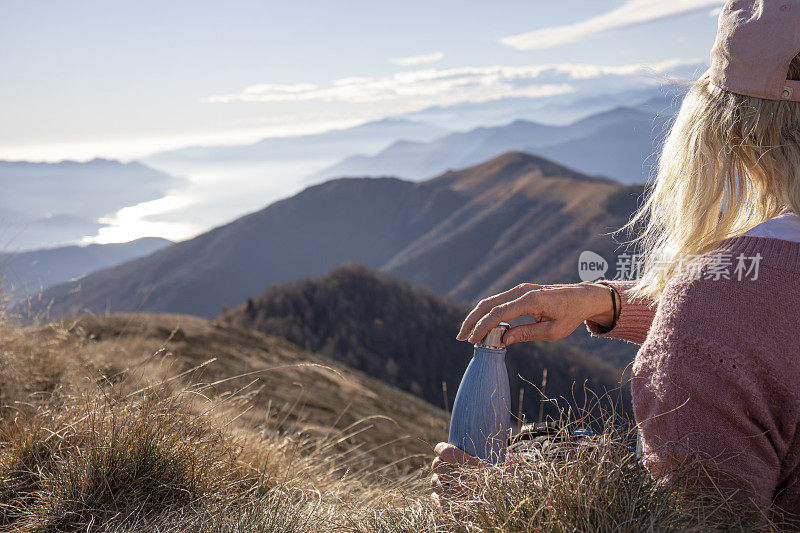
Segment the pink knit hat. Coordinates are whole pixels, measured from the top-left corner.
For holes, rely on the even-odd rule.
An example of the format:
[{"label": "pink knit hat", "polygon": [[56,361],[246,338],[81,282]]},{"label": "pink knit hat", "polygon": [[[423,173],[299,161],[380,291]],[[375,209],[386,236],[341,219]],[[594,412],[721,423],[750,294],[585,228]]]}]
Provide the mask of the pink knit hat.
[{"label": "pink knit hat", "polygon": [[800,0],[728,0],[719,15],[718,30],[715,43],[711,53],[711,66],[707,73],[714,86],[739,94],[771,100],[800,101],[800,81],[786,79],[788,68],[792,60],[800,51]]}]

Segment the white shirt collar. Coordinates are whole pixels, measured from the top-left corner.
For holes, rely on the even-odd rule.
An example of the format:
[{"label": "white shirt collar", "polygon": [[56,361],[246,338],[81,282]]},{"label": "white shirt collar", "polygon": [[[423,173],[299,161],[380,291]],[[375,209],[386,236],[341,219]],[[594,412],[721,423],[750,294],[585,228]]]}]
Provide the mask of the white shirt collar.
[{"label": "white shirt collar", "polygon": [[761,223],[750,230],[745,235],[750,236],[772,238],[796,242],[800,242],[800,216],[792,213],[786,213]]}]

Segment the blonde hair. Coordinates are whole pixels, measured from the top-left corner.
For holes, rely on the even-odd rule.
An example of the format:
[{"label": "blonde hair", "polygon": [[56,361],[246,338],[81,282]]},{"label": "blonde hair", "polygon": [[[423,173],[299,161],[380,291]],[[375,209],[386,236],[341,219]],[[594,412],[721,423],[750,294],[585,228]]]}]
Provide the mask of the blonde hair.
[{"label": "blonde hair", "polygon": [[[655,183],[647,191],[644,203],[622,230],[641,232],[634,240],[640,260],[640,278],[633,288],[633,295],[657,301],[668,281],[678,273],[688,258],[707,252],[724,239],[741,235],[760,223],[788,211],[800,213],[800,103],[766,100],[732,93],[716,87],[705,76],[691,85],[659,156]],[[788,75],[789,79],[800,79],[800,53],[791,64]]]}]

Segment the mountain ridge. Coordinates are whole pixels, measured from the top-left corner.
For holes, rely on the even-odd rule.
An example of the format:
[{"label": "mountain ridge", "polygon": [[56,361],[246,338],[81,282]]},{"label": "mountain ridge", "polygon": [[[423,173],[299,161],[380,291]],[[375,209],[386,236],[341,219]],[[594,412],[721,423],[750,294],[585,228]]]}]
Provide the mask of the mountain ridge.
[{"label": "mountain ridge", "polygon": [[[342,175],[394,175],[414,181],[428,178],[448,170],[467,167],[509,151],[522,151],[543,156],[571,168],[593,175],[601,175],[626,183],[642,182],[647,174],[643,167],[646,157],[660,142],[663,127],[643,128],[643,124],[660,125],[668,121],[671,115],[663,116],[653,111],[654,103],[643,103],[642,107],[618,106],[585,117],[564,125],[554,125],[520,119],[498,126],[482,126],[461,132],[453,132],[428,142],[400,140],[374,155],[361,154],[348,157],[331,166],[314,173],[305,180],[311,182]],[[592,158],[579,157],[580,153],[556,147],[585,142],[602,131],[612,133],[611,138],[623,136],[604,153],[592,154]],[[638,141],[635,151],[627,150],[626,145],[632,135]],[[610,153],[616,153],[613,161],[609,161]]]},{"label": "mountain ridge", "polygon": [[124,243],[92,244],[85,246],[67,246],[19,252],[0,253],[0,283],[7,297],[16,300],[32,295],[45,288],[68,280],[78,278],[95,271],[135,258],[147,255],[172,243],[164,238],[146,237]]},{"label": "mountain ridge", "polygon": [[313,186],[296,195],[203,234],[150,255],[47,290],[33,313],[48,310],[52,316],[91,313],[142,311],[185,313],[209,317],[218,315],[224,306],[235,307],[272,284],[323,274],[342,263],[358,262],[465,303],[523,282],[555,283],[577,281],[577,258],[581,251],[589,249],[610,258],[618,245],[605,233],[621,226],[633,210],[642,187],[624,186],[606,179],[589,177],[537,156],[512,151],[482,164],[418,183],[391,178],[341,178]]}]

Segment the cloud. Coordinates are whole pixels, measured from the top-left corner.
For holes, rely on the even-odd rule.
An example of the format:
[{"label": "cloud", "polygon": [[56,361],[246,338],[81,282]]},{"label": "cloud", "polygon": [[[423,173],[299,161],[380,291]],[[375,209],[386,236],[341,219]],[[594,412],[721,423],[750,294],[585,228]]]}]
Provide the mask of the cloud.
[{"label": "cloud", "polygon": [[592,37],[603,35],[611,31],[694,13],[704,12],[724,4],[724,0],[629,0],[617,8],[591,18],[572,24],[541,29],[521,34],[501,38],[500,42],[521,50],[542,49],[564,44],[579,42]]},{"label": "cloud", "polygon": [[436,52],[434,53],[391,59],[390,61],[395,64],[401,66],[418,66],[418,65],[434,63],[441,61],[444,56],[443,52]]},{"label": "cloud", "polygon": [[238,93],[212,96],[202,99],[207,103],[250,102],[298,102],[309,101],[363,103],[404,100],[412,100],[429,104],[450,104],[468,101],[481,101],[510,96],[545,97],[577,91],[575,83],[606,78],[618,78],[627,83],[631,78],[646,79],[656,84],[660,77],[684,67],[692,67],[702,64],[701,60],[672,59],[651,64],[605,65],[563,63],[522,66],[507,66],[463,67],[447,69],[425,69],[397,72],[392,75],[378,78],[366,77],[349,77],[340,79],[324,87],[308,83],[290,84],[260,84],[247,87]]}]

